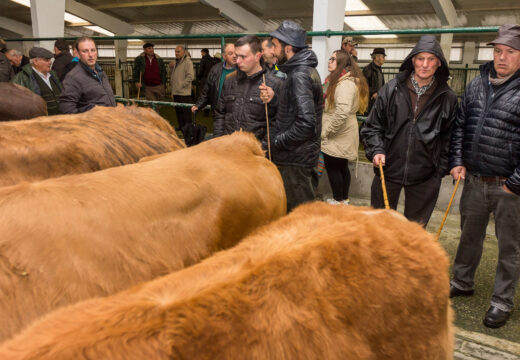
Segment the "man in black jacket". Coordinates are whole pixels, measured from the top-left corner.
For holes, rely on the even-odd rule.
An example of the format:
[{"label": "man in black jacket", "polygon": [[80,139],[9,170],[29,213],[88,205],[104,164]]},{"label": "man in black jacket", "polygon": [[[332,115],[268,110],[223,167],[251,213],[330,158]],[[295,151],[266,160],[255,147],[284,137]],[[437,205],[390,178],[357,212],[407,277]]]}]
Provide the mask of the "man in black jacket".
[{"label": "man in black jacket", "polygon": [[460,206],[462,232],[453,268],[453,276],[450,289],[450,297],[472,295],[474,291],[474,278],[483,250],[483,244],[490,213],[494,212],[495,230],[498,239],[499,255],[491,306],[484,317],[484,325],[493,328],[501,327],[506,323],[513,308],[515,289],[520,277],[520,93],[520,25],[501,25],[497,39],[489,43],[494,46],[494,60],[481,66],[480,73],[467,87],[458,111],[451,141],[450,162],[451,174],[455,180],[460,177],[465,180]]},{"label": "man in black jacket", "polygon": [[[265,84],[273,89],[277,93],[282,80],[278,78],[262,65],[262,49],[260,39],[255,36],[248,35],[239,38],[235,44],[235,51],[237,58],[237,70],[226,78],[223,86],[222,93],[215,110],[214,125],[214,135],[219,136],[230,134],[241,129],[253,133],[263,146],[264,150],[267,150],[267,122],[264,102],[260,99],[260,86],[265,80]],[[277,101],[276,97],[268,106],[269,121],[272,125],[276,120]]]},{"label": "man in black jacket", "polygon": [[380,88],[385,84],[384,77],[382,69],[382,65],[384,64],[386,55],[384,48],[375,48],[371,55],[373,61],[363,68],[363,74],[367,81],[369,88],[369,102],[366,114],[368,114],[374,105],[377,94]]},{"label": "man in black jacket", "polygon": [[226,44],[224,51],[224,63],[219,62],[212,67],[206,81],[199,98],[194,106],[192,106],[191,111],[194,112],[205,107],[205,106],[209,104],[214,112],[221,93],[222,88],[226,76],[230,74],[236,70],[236,58],[234,44]]},{"label": "man in black jacket", "polygon": [[[287,211],[302,203],[315,200],[315,186],[317,182],[317,174],[315,170],[319,158],[321,135],[321,126],[323,106],[323,96],[321,80],[316,68],[318,61],[314,52],[308,49],[305,42],[306,32],[296,23],[286,20],[271,35],[280,70],[287,75],[276,95],[278,99],[278,108],[276,120],[274,127],[274,142],[272,151],[273,161],[278,167],[282,177],[287,197]],[[264,87],[264,91],[268,92],[272,97],[271,90]],[[262,97],[265,102],[269,99]]]},{"label": "man in black jacket", "polygon": [[52,66],[52,70],[56,72],[61,82],[63,82],[66,73],[65,69],[68,64],[72,62],[72,56],[70,52],[69,45],[67,41],[63,39],[59,39],[55,41],[54,48],[55,60]]},{"label": "man in black jacket", "polygon": [[410,220],[418,222],[426,227],[438,197],[442,177],[448,174],[449,141],[457,103],[457,97],[447,84],[449,69],[439,43],[433,35],[424,35],[401,65],[399,74],[380,89],[374,106],[361,130],[361,134],[367,158],[373,162],[376,174],[373,181],[371,191],[371,205],[376,208],[384,208],[379,169],[380,162],[384,167],[384,174],[390,207],[396,209],[401,189],[405,190],[405,204],[404,215]]}]

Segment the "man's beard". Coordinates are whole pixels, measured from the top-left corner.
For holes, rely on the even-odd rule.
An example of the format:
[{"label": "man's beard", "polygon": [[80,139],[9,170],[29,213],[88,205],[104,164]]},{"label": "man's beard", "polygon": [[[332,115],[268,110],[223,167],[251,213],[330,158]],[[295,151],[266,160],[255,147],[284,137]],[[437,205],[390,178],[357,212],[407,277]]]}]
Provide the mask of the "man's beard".
[{"label": "man's beard", "polygon": [[287,60],[287,58],[285,54],[284,53],[280,54],[282,55],[276,56],[277,60],[277,65],[281,65],[285,63]]}]

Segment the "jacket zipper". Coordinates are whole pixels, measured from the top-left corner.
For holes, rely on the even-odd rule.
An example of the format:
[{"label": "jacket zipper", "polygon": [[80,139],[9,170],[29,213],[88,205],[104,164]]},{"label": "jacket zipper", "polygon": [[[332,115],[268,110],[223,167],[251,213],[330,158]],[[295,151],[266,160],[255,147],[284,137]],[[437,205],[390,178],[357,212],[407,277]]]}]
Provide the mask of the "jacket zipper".
[{"label": "jacket zipper", "polygon": [[[449,90],[445,88],[438,93],[431,97],[421,110],[421,111],[416,117],[415,114],[412,123],[412,127],[410,127],[410,132],[409,134],[407,148],[405,160],[405,165],[402,186],[406,183],[408,173],[408,169],[410,148],[412,141],[412,136],[415,132],[414,131],[417,121],[423,113],[426,108],[435,101],[439,97],[443,94]],[[409,103],[409,108],[412,108],[410,101]],[[406,96],[407,101],[410,100]],[[405,89],[408,91],[408,88]]]}]

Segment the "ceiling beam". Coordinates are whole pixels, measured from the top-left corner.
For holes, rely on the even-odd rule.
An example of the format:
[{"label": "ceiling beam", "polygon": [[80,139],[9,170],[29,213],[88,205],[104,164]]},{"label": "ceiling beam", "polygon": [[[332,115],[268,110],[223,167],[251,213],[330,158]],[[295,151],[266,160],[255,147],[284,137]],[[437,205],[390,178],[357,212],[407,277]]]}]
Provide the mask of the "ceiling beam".
[{"label": "ceiling beam", "polygon": [[117,3],[107,3],[99,5],[93,6],[93,8],[98,10],[115,9],[125,8],[140,7],[162,6],[167,5],[193,4],[198,4],[200,0],[154,0],[150,1],[133,1]]},{"label": "ceiling beam", "polygon": [[230,20],[245,29],[249,32],[260,32],[264,30],[264,24],[262,20],[253,14],[249,12],[240,6],[229,0],[199,0],[204,4],[211,6],[219,10],[220,15]]},{"label": "ceiling beam", "polygon": [[133,26],[116,18],[111,16],[73,0],[66,0],[65,5],[66,11],[71,13],[112,32],[118,35],[127,35],[133,33],[134,29]]},{"label": "ceiling beam", "polygon": [[445,26],[450,26],[455,27],[457,24],[457,14],[454,6],[451,0],[430,0],[433,7],[437,16],[441,20],[441,24]]},{"label": "ceiling beam", "polygon": [[0,27],[13,32],[19,34],[23,37],[32,37],[32,27],[23,23],[8,18],[2,17],[0,17],[0,22],[1,26]]}]

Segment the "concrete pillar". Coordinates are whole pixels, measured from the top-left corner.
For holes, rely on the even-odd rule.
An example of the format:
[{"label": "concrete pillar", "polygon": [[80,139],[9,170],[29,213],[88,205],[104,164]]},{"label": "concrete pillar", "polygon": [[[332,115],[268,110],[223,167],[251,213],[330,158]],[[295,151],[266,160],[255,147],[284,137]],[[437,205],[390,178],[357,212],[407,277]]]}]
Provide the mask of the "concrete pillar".
[{"label": "concrete pillar", "polygon": [[[323,31],[327,30],[342,31],[344,27],[344,17],[346,0],[314,0],[313,25],[313,31]],[[340,49],[341,45],[341,36],[333,36],[329,37],[312,37],[312,48],[316,54],[318,59],[318,65],[317,69],[323,82],[328,74],[327,65],[328,65],[327,60],[334,50]]]},{"label": "concrete pillar", "polygon": [[128,97],[129,93],[128,86],[128,82],[123,83],[124,75],[122,69],[121,62],[126,62],[127,58],[127,50],[128,40],[114,40],[115,54],[115,72],[114,70],[115,78],[115,95],[125,97],[125,93]]},{"label": "concrete pillar", "polygon": [[474,63],[476,56],[476,43],[471,41],[467,41],[464,43],[463,56],[462,63],[471,67]]},{"label": "concrete pillar", "polygon": [[[43,1],[31,0],[31,14],[33,35],[35,38],[48,37],[64,37],[64,24],[65,0],[49,0]],[[51,41],[39,41],[35,42],[35,46],[43,47],[53,52],[54,44],[54,40]]]},{"label": "concrete pillar", "polygon": [[441,42],[440,40],[441,47],[447,62],[450,63],[450,56],[453,38],[453,34],[451,33],[444,33],[442,34],[441,35]]}]

